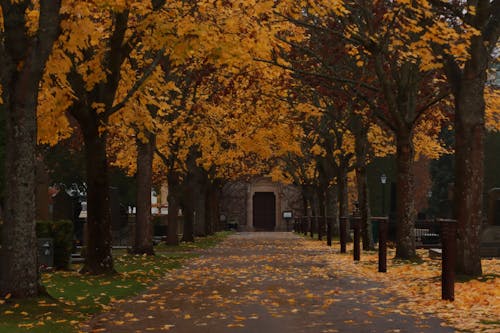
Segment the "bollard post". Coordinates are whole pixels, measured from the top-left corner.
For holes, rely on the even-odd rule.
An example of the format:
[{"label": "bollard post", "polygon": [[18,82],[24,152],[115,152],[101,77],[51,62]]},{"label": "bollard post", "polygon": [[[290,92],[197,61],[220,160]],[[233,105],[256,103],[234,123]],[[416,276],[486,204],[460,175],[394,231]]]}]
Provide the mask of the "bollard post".
[{"label": "bollard post", "polygon": [[327,244],[328,246],[332,246],[332,230],[333,218],[331,217],[325,217],[326,223]]},{"label": "bollard post", "polygon": [[442,250],[442,299],[445,300],[454,301],[455,266],[456,260],[456,253],[457,247],[456,243],[457,239],[457,225],[456,220],[448,219],[438,219],[437,221],[441,226]]},{"label": "bollard post", "polygon": [[353,259],[355,261],[359,261],[360,259],[360,222],[361,218],[356,216],[353,219],[354,238]]},{"label": "bollard post", "polygon": [[347,232],[348,217],[343,216],[345,217],[340,217],[339,225],[340,245],[340,253],[346,253]]},{"label": "bollard post", "polygon": [[388,227],[388,217],[382,217],[380,218],[375,218],[378,222],[378,236],[379,240],[378,249],[378,272],[387,272],[387,249]]}]

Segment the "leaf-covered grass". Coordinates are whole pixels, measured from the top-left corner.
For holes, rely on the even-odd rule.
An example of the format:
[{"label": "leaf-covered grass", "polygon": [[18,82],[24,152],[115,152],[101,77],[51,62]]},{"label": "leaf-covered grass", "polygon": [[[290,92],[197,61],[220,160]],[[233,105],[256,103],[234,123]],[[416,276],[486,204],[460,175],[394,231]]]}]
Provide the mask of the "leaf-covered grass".
[{"label": "leaf-covered grass", "polygon": [[[378,262],[378,253],[371,251],[362,251],[360,262],[354,262],[352,258],[352,243],[348,243],[348,254],[339,254],[340,243],[333,243],[334,255],[329,258],[331,267],[344,276],[360,277],[374,281],[384,283],[383,292],[396,294],[406,300],[398,305],[397,311],[411,315],[424,316],[431,314],[438,317],[457,330],[462,332],[500,332],[500,323],[498,319],[500,311],[500,258],[482,259],[483,276],[471,278],[471,277],[456,276],[455,287],[455,302],[441,301],[441,260],[431,258],[428,251],[422,249],[416,250],[421,260],[411,261],[392,259],[395,255],[395,249],[388,248],[387,273],[379,273],[377,268]],[[310,246],[325,247],[324,242],[310,241]]]},{"label": "leaf-covered grass", "polygon": [[169,270],[181,267],[184,262],[197,255],[195,250],[207,248],[215,245],[228,236],[229,232],[221,232],[209,237],[199,238],[193,243],[182,243],[178,246],[171,246],[159,245],[155,247],[156,256],[146,256],[126,254],[123,250],[115,253],[115,267],[119,274],[112,276],[90,276],[77,273],[79,266],[73,266],[71,271],[60,271],[42,274],[42,283],[50,296],[34,299],[21,301],[10,299],[0,300],[0,332],[7,332],[11,333],[22,332],[58,333],[75,332],[79,323],[87,319],[91,315],[110,308],[112,302],[138,294],[158,279],[165,275]]}]

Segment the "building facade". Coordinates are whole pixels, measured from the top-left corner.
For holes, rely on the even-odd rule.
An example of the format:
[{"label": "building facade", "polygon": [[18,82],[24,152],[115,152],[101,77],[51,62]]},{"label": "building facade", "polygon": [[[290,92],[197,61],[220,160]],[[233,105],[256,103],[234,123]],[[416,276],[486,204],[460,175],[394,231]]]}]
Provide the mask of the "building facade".
[{"label": "building facade", "polygon": [[256,178],[248,182],[233,182],[226,185],[222,190],[221,205],[221,217],[229,225],[237,226],[238,231],[284,231],[291,230],[291,224],[293,220],[286,217],[290,215],[295,216],[300,215],[302,210],[302,197],[300,189],[296,186],[273,182],[270,178],[263,177]]}]

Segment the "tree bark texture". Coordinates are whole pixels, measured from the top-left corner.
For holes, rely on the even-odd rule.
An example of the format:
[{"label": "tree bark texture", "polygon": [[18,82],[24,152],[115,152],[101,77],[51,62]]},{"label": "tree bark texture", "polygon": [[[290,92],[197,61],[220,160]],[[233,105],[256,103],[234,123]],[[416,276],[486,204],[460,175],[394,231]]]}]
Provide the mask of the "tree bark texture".
[{"label": "tree bark texture", "polygon": [[151,211],[151,194],[153,170],[154,143],[155,137],[151,133],[148,137],[149,141],[144,143],[137,139],[137,170],[136,177],[137,187],[135,236],[135,240],[133,249],[133,253],[152,255],[154,254],[153,243],[153,231]]},{"label": "tree bark texture", "polygon": [[308,191],[306,187],[304,186],[302,186],[302,207],[303,213],[302,211],[303,216],[308,216]]},{"label": "tree bark texture", "polygon": [[49,220],[49,203],[48,190],[50,181],[48,171],[46,166],[44,162],[44,157],[42,154],[38,154],[36,158],[36,169],[35,173],[36,177],[36,193],[35,197],[36,203],[36,220]]},{"label": "tree bark texture", "polygon": [[340,216],[349,216],[349,193],[348,186],[347,171],[347,167],[346,163],[341,162],[338,169],[338,174],[337,178],[338,186],[338,194],[339,212],[338,210]]},{"label": "tree bark texture", "polygon": [[365,251],[374,249],[374,242],[372,232],[372,226],[370,218],[369,196],[366,164],[369,144],[367,135],[368,129],[364,124],[362,119],[361,119],[354,125],[357,127],[358,133],[356,133],[355,140],[356,168],[356,182],[358,198],[359,212],[361,220],[361,232],[363,247]]},{"label": "tree bark texture", "polygon": [[206,219],[207,217],[206,226],[206,235],[212,235],[215,231],[219,231],[219,207],[220,189],[217,181],[209,181],[206,192]]},{"label": "tree bark texture", "polygon": [[208,221],[206,208],[207,204],[206,202],[207,196],[206,194],[208,190],[208,179],[204,179],[200,182],[199,187],[195,193],[194,204],[194,208],[195,212],[194,217],[194,235],[198,237],[205,237],[207,234],[206,230],[208,229],[207,223]]},{"label": "tree bark texture", "polygon": [[109,194],[108,171],[108,165],[106,151],[106,133],[99,135],[98,126],[92,126],[97,122],[93,122],[90,125],[84,128],[83,134],[85,146],[87,179],[87,233],[89,236],[86,241],[85,258],[85,263],[81,271],[83,273],[89,273],[94,275],[103,274],[112,274],[116,272],[113,267],[112,248],[111,219],[110,213]]},{"label": "tree bark texture", "polygon": [[471,276],[478,276],[482,274],[480,251],[480,235],[483,216],[482,209],[483,201],[484,155],[485,128],[484,124],[485,110],[484,91],[486,76],[486,72],[477,72],[472,70],[460,82],[459,92],[455,97],[456,108],[455,113],[455,132],[456,152],[455,187],[454,196],[456,217],[458,222],[458,241],[457,272]]},{"label": "tree bark texture", "polygon": [[212,203],[213,197],[214,196],[212,188],[212,183],[211,185],[210,183],[206,186],[204,195],[205,197],[204,203],[205,205],[205,224],[204,229],[205,235],[211,235],[214,233],[215,227],[215,221],[217,221],[213,219]]},{"label": "tree bark texture", "polygon": [[181,241],[186,242],[194,242],[194,200],[194,196],[193,189],[189,186],[184,190],[184,194],[181,200],[181,206],[182,208],[184,221],[183,226],[183,233]]},{"label": "tree bark texture", "polygon": [[325,191],[321,186],[317,186],[316,188],[316,192],[318,208],[318,240],[322,240],[322,238],[325,232],[326,223],[325,218],[327,214],[326,211],[326,198]]},{"label": "tree bark texture", "polygon": [[411,134],[406,132],[400,132],[397,136],[397,182],[396,186],[397,204],[396,210],[397,216],[396,249],[396,257],[402,259],[412,259],[416,257],[415,240],[413,235],[415,216],[414,202],[413,198],[414,194],[414,182],[413,171],[414,150],[411,138]]},{"label": "tree bark texture", "polygon": [[333,221],[338,219],[338,190],[337,186],[329,186],[325,192],[326,194],[325,215],[327,218],[325,219],[327,224],[327,245],[332,246],[333,230]]},{"label": "tree bark texture", "polygon": [[169,191],[168,192],[168,223],[167,240],[167,244],[174,246],[179,244],[178,231],[178,222],[179,200],[178,198],[179,194],[179,180],[177,175],[173,172],[169,172],[167,176],[168,186]]},{"label": "tree bark texture", "polygon": [[39,288],[37,256],[37,243],[35,231],[35,163],[37,135],[36,113],[39,85],[48,58],[52,49],[53,43],[59,34],[59,12],[62,1],[55,0],[51,1],[40,1],[39,30],[34,37],[27,32],[25,12],[31,1],[1,1],[4,25],[3,38],[0,48],[1,78],[3,106],[5,111],[6,132],[5,187],[7,191],[5,195],[2,235],[2,248],[0,252],[0,295],[10,294],[14,297],[24,298],[38,295]]}]

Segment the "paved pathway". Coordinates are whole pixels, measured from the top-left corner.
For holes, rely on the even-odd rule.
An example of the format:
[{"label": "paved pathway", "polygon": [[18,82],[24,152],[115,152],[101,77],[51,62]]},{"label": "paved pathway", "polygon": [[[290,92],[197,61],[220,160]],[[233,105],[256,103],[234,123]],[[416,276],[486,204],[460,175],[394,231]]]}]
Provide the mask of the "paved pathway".
[{"label": "paved pathway", "polygon": [[333,271],[328,271],[325,264],[325,256],[332,258],[328,247],[308,248],[305,241],[292,233],[240,233],[232,236],[216,247],[208,250],[201,257],[194,259],[184,268],[173,271],[161,282],[139,296],[117,305],[113,311],[102,314],[91,321],[87,332],[141,333],[146,332],[213,333],[236,332],[285,332],[290,333],[309,332],[313,333],[326,332],[453,332],[451,328],[442,327],[437,319],[428,319],[406,316],[395,310],[398,300],[396,296],[381,292],[382,284],[364,279],[338,275]]}]

